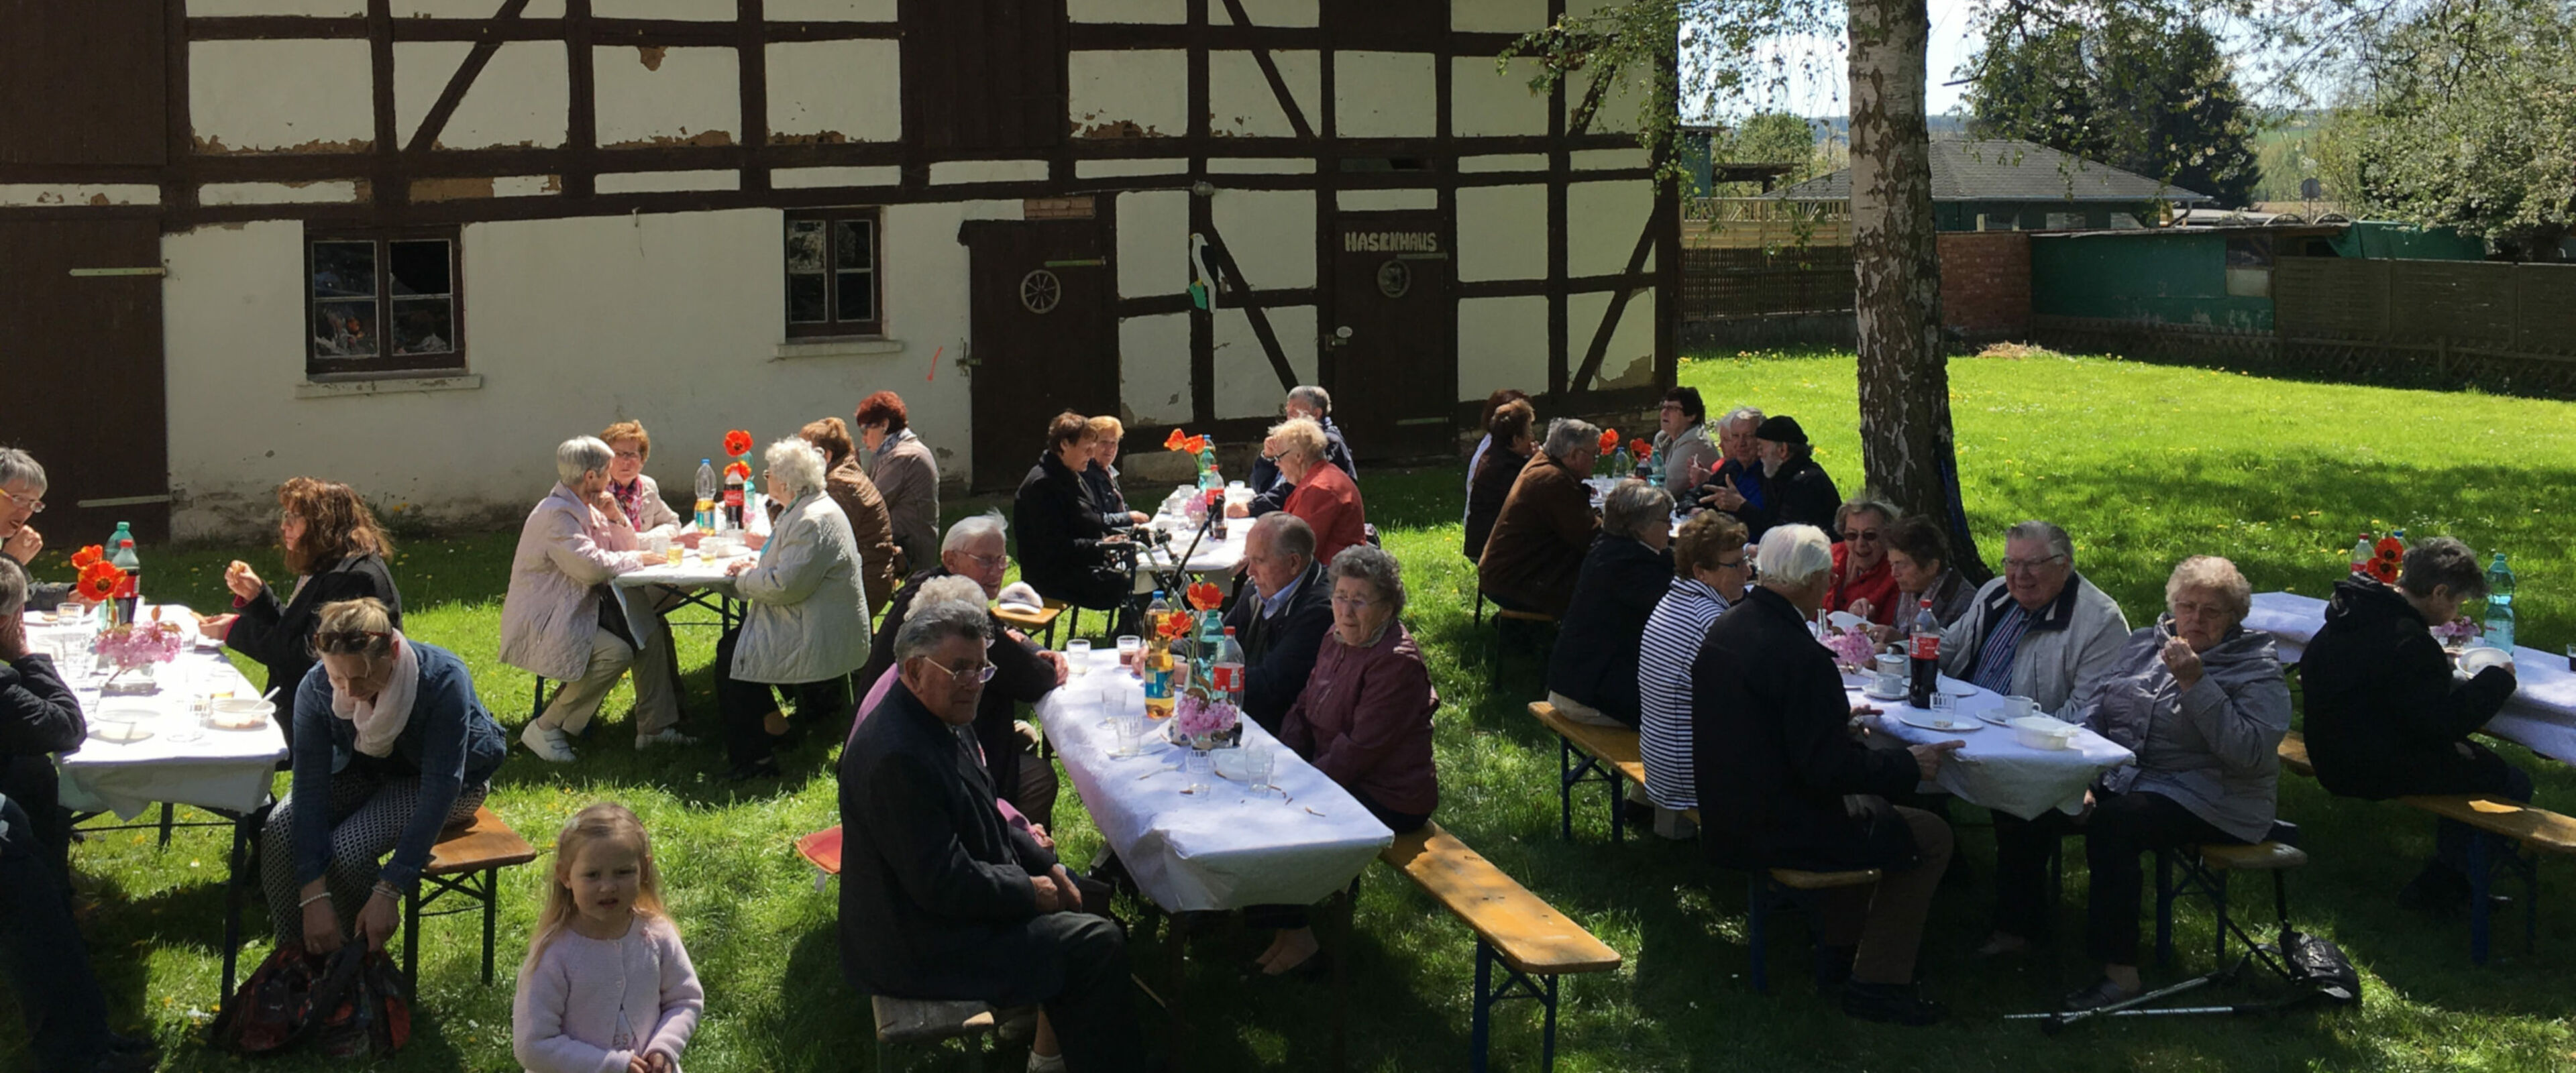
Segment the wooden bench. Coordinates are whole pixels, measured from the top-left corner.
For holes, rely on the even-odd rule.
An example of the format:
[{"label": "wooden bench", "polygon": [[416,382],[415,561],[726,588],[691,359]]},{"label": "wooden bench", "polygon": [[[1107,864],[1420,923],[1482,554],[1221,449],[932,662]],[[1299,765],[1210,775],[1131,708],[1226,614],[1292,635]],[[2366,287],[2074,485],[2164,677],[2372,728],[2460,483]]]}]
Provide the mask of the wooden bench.
[{"label": "wooden bench", "polygon": [[[2468,869],[2470,888],[2472,963],[2483,965],[2487,961],[2490,945],[2490,897],[2493,867],[2501,863],[2523,879],[2526,923],[2526,950],[2536,949],[2537,870],[2540,853],[2576,854],[2576,819],[2508,799],[2487,795],[2415,795],[2398,798],[2401,803],[2467,826],[2480,834],[2470,839]],[[2501,842],[2502,857],[2495,854]]]},{"label": "wooden bench", "polygon": [[[2211,899],[2216,918],[2215,961],[2224,965],[2228,936],[2232,933],[2251,950],[2263,945],[2231,919],[2227,880],[2234,872],[2267,872],[2272,876],[2277,925],[2285,931],[2288,926],[2287,872],[2306,865],[2309,859],[2303,850],[2285,841],[2269,840],[2251,845],[2204,845],[2157,851],[2157,912],[2156,945],[2159,965],[2171,962],[2172,904],[2183,894],[2201,894]],[[2293,837],[2296,827],[2277,823],[2276,830],[2281,838]],[[2178,883],[2173,874],[2177,865],[2182,873]]]},{"label": "wooden bench", "polygon": [[794,844],[797,853],[817,868],[815,887],[818,892],[824,889],[827,879],[838,876],[842,867],[843,826],[837,825],[802,837]]},{"label": "wooden bench", "polygon": [[[1772,895],[1775,890],[1804,893],[1848,887],[1874,885],[1883,877],[1879,869],[1821,872],[1782,868],[1754,870],[1748,881],[1748,918],[1749,976],[1751,985],[1757,994],[1767,993],[1767,937]],[[1685,814],[1696,824],[1699,816],[1694,808]]]},{"label": "wooden bench", "polygon": [[1043,634],[1043,645],[1048,648],[1055,648],[1055,631],[1057,622],[1064,614],[1068,605],[1060,601],[1045,599],[1043,608],[1035,611],[1009,606],[998,605],[992,610],[995,617],[1029,634]]},{"label": "wooden bench", "polygon": [[423,912],[425,907],[452,893],[477,904],[482,912],[482,981],[488,985],[493,980],[498,870],[536,860],[537,850],[487,807],[479,807],[469,822],[443,831],[419,879],[405,895],[403,971],[417,983],[417,950],[421,918],[470,912],[473,906]]},{"label": "wooden bench", "polygon": [[[1471,1029],[1471,1070],[1480,1073],[1487,1069],[1491,1006],[1506,998],[1536,999],[1544,1007],[1543,1069],[1552,1069],[1558,1002],[1558,976],[1614,970],[1622,963],[1622,955],[1558,912],[1434,822],[1397,839],[1379,856],[1468,926],[1478,936],[1477,961]],[[1491,970],[1499,960],[1507,976],[1497,987]]]},{"label": "wooden bench", "polygon": [[1513,623],[1524,623],[1554,627],[1559,621],[1556,616],[1538,612],[1505,609],[1498,607],[1493,616],[1493,630],[1488,651],[1489,684],[1499,685],[1501,676],[1501,662],[1505,646],[1504,632]]},{"label": "wooden bench", "polygon": [[1577,784],[1595,781],[1606,785],[1609,817],[1615,843],[1624,840],[1622,780],[1645,786],[1639,733],[1631,729],[1578,722],[1564,715],[1546,701],[1530,702],[1527,710],[1560,739],[1561,818],[1563,838],[1572,840],[1572,800]]},{"label": "wooden bench", "polygon": [[2301,776],[2313,778],[2315,774],[2303,736],[2296,730],[2285,734],[2275,751],[2283,768]]},{"label": "wooden bench", "polygon": [[989,1037],[997,1048],[1001,1044],[1025,1042],[1034,1032],[1037,1007],[997,1008],[985,1002],[908,999],[872,994],[876,1056],[872,1069],[889,1071],[898,1067],[886,1055],[889,1046],[934,1046],[951,1039],[962,1041],[970,1069],[982,1069],[983,1049],[979,1041]]}]

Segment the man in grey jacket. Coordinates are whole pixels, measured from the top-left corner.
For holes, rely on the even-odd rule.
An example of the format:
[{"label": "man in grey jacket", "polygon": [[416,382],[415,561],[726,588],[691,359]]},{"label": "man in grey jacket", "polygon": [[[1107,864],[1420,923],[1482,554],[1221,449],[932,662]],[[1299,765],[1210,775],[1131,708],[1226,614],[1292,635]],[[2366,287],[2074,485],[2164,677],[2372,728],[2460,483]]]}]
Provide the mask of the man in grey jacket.
[{"label": "man in grey jacket", "polygon": [[1940,647],[1942,672],[2001,694],[2031,697],[2043,712],[2060,712],[2081,686],[2108,670],[2130,630],[2119,604],[2076,572],[2070,537],[2057,525],[2035,520],[2018,523],[2007,531],[2003,574],[1981,587],[1969,612],[1945,630]]}]

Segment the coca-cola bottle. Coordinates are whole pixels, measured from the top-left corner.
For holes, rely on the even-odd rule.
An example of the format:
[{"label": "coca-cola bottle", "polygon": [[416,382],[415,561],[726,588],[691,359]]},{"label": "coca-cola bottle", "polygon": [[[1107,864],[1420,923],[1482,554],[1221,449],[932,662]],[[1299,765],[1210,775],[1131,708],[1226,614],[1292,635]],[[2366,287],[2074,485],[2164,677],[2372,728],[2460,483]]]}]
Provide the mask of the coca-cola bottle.
[{"label": "coca-cola bottle", "polygon": [[1909,638],[1910,677],[1907,703],[1918,709],[1929,709],[1937,688],[1940,626],[1932,611],[1932,602],[1928,597],[1920,600]]},{"label": "coca-cola bottle", "polygon": [[1226,626],[1212,657],[1213,663],[1210,674],[1210,684],[1218,699],[1240,709],[1246,682],[1245,654],[1237,639],[1235,627]]}]

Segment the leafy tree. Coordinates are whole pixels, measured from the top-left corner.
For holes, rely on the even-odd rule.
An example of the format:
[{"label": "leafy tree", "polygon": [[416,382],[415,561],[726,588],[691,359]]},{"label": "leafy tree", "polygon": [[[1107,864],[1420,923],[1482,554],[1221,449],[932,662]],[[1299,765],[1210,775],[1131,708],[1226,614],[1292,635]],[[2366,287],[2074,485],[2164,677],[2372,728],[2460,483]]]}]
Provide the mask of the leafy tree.
[{"label": "leafy tree", "polygon": [[2194,22],[2175,26],[2155,16],[2151,5],[2105,8],[2095,0],[2077,0],[2085,7],[2019,11],[2019,17],[1989,17],[1967,96],[1977,136],[2023,139],[2209,195],[2230,206],[2243,206],[2261,175],[2253,140],[2253,115],[2213,32]]},{"label": "leafy tree", "polygon": [[2516,256],[2549,259],[2576,225],[2576,8],[2561,0],[2487,0],[2437,4],[2391,29],[2319,139],[2318,152],[2330,184],[2353,207],[2379,215],[2490,238]]}]

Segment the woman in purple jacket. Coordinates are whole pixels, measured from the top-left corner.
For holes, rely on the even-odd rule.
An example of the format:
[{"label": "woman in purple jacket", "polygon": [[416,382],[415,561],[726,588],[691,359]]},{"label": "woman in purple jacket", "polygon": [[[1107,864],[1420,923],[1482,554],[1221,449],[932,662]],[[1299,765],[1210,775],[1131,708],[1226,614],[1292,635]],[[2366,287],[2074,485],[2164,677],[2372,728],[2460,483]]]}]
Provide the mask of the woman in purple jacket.
[{"label": "woman in purple jacket", "polygon": [[[1306,687],[1283,719],[1281,741],[1335,781],[1397,835],[1413,832],[1427,823],[1439,800],[1432,744],[1432,716],[1440,703],[1419,648],[1398,619],[1406,598],[1399,565],[1393,554],[1363,543],[1341,551],[1331,563],[1333,629],[1324,637]],[[1266,912],[1258,923],[1277,923],[1282,930],[1257,963],[1260,974],[1319,972],[1328,967],[1301,909]]]}]

